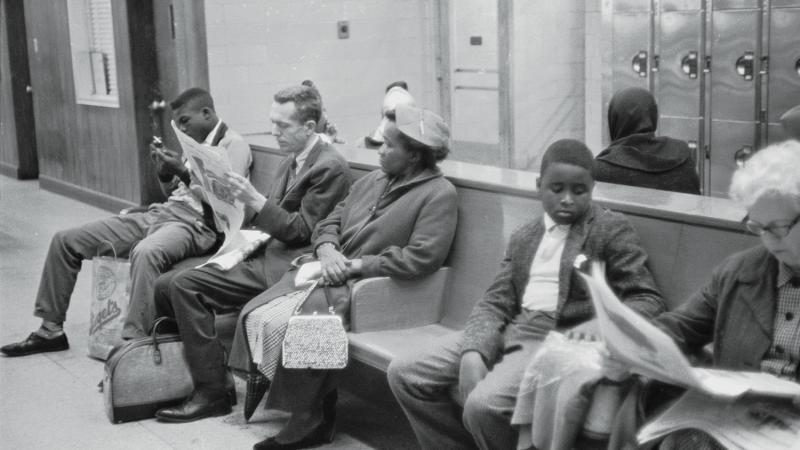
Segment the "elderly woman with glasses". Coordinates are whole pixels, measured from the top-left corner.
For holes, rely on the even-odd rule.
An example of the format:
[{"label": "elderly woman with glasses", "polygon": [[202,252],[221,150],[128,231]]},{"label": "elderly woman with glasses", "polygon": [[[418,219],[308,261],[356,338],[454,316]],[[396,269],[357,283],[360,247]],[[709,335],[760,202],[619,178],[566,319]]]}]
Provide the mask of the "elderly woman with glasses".
[{"label": "elderly woman with glasses", "polygon": [[[683,305],[654,319],[657,326],[670,335],[685,353],[695,352],[713,341],[713,362],[715,367],[733,370],[766,372],[794,381],[800,381],[800,228],[797,224],[800,220],[800,142],[791,140],[765,148],[757,153],[734,173],[729,195],[748,209],[747,229],[760,237],[760,245],[730,256],[714,270],[709,282]],[[673,433],[662,442],[660,449],[716,449],[722,447],[707,434],[693,430]],[[795,405],[800,406],[800,399],[795,399]]]}]

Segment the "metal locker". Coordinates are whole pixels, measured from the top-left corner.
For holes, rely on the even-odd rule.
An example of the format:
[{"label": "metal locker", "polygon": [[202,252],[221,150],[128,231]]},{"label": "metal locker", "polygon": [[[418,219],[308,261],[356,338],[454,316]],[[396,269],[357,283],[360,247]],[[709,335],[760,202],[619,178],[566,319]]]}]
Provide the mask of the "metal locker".
[{"label": "metal locker", "polygon": [[613,5],[613,10],[606,12],[611,14],[612,33],[610,46],[613,52],[612,61],[612,93],[627,87],[640,87],[646,89],[650,89],[650,73],[652,69],[652,46],[651,39],[652,21],[651,4],[650,0],[616,0]]},{"label": "metal locker", "polygon": [[800,104],[800,1],[795,0],[795,8],[787,8],[773,7],[770,12],[769,37],[769,66],[767,78],[768,82],[767,117],[768,124],[767,135],[768,143],[778,142],[784,139],[783,133],[779,123],[780,116],[791,108]]},{"label": "metal locker", "polygon": [[655,50],[658,63],[657,74],[654,78],[654,93],[659,109],[660,116],[658,134],[685,140],[695,152],[698,172],[702,173],[704,167],[698,151],[703,147],[703,130],[702,85],[705,54],[704,49],[704,17],[701,0],[691,1],[680,1],[662,2],[656,16]]},{"label": "metal locker", "polygon": [[760,37],[759,29],[761,13],[760,9],[742,9],[718,10],[716,6],[745,5],[745,1],[727,1],[715,6],[711,20],[712,26],[711,35],[710,112],[711,120],[709,146],[708,183],[710,196],[726,196],[732,173],[739,162],[758,148],[758,119],[759,115],[758,92],[760,49]]}]

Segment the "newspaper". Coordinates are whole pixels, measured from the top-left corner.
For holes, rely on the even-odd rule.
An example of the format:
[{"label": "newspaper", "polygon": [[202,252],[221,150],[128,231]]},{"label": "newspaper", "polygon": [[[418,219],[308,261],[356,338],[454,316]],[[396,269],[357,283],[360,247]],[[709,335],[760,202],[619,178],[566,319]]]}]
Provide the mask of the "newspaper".
[{"label": "newspaper", "polygon": [[266,233],[255,231],[242,232],[241,228],[245,215],[244,203],[234,197],[225,179],[225,174],[233,170],[226,149],[198,142],[181,131],[173,121],[172,126],[182,148],[185,159],[194,179],[201,185],[205,199],[212,208],[217,229],[225,235],[225,240],[215,255],[207,262],[198,266],[215,265],[223,270],[228,270],[247,256],[270,237]]},{"label": "newspaper", "polygon": [[742,449],[781,449],[800,450],[800,411],[787,402],[781,403],[750,398],[741,398],[734,401],[721,400],[695,391],[689,391],[657,418],[644,426],[636,436],[641,445],[682,429],[700,429],[709,434],[723,446],[731,450]]},{"label": "newspaper", "polygon": [[663,381],[703,392],[716,397],[732,399],[747,393],[788,398],[800,396],[800,384],[779,378],[770,374],[759,372],[748,372],[714,369],[694,368],[669,336],[622,303],[608,286],[601,266],[596,262],[592,267],[592,276],[581,275],[588,285],[597,316],[600,333],[609,351],[614,357],[630,366],[634,372]]},{"label": "newspaper", "polygon": [[589,288],[596,313],[601,337],[611,355],[629,366],[634,372],[669,383],[685,387],[689,390],[672,406],[641,429],[637,436],[640,445],[681,429],[699,429],[709,434],[725,447],[732,449],[781,449],[800,450],[800,409],[792,405],[789,399],[800,396],[800,384],[760,372],[745,372],[691,367],[687,359],[669,336],[622,303],[606,283],[603,268],[598,262],[592,265],[592,276],[580,273]]},{"label": "newspaper", "polygon": [[239,230],[231,240],[227,241],[227,246],[223,245],[217,253],[204,263],[197,266],[197,268],[208,266],[215,266],[223,271],[227,271],[245,259],[259,247],[266,242],[267,242],[270,236],[266,233],[256,230]]}]

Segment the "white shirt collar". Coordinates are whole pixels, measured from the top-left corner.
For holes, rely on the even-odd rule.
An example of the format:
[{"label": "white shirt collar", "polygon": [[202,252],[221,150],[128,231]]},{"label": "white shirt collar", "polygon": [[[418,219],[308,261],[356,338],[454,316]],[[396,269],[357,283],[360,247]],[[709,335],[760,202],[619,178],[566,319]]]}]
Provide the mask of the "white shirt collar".
[{"label": "white shirt collar", "polygon": [[222,121],[218,119],[218,120],[216,124],[212,130],[206,137],[203,143],[205,144],[212,145],[215,138],[219,130],[222,123]]},{"label": "white shirt collar", "polygon": [[562,225],[557,223],[545,212],[543,215],[545,230],[548,234],[552,231],[557,229],[561,231],[568,231],[571,225]]},{"label": "white shirt collar", "polygon": [[308,141],[305,147],[302,152],[295,157],[296,165],[296,173],[298,173],[303,166],[305,161],[313,148],[317,143],[319,139],[319,134],[315,133]]}]

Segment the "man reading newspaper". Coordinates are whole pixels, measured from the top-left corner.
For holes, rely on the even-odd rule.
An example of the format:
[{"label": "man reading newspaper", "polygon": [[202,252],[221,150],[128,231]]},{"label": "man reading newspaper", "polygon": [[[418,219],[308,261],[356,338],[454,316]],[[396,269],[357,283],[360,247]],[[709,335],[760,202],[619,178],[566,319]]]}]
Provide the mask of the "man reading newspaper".
[{"label": "man reading newspaper", "polygon": [[[112,254],[110,243],[117,255],[131,257],[131,279],[130,306],[123,332],[124,339],[146,335],[154,319],[153,288],[156,278],[175,263],[185,258],[206,253],[215,244],[217,237],[213,220],[201,188],[190,175],[189,169],[177,152],[164,147],[158,138],[150,148],[156,166],[159,179],[169,197],[167,202],[151,204],[146,211],[122,214],[74,228],[57,232],[53,238],[45,261],[35,305],[34,315],[43,319],[41,326],[23,341],[4,346],[0,350],[7,356],[23,356],[37,353],[66,350],[69,346],[63,327],[72,292],[83,260],[102,254]],[[204,143],[218,149],[221,156],[228,159],[231,169],[242,176],[248,176],[251,163],[250,147],[239,134],[232,130],[217,116],[211,95],[203,89],[191,88],[178,95],[170,104],[173,119],[180,131],[197,143]]]}]

